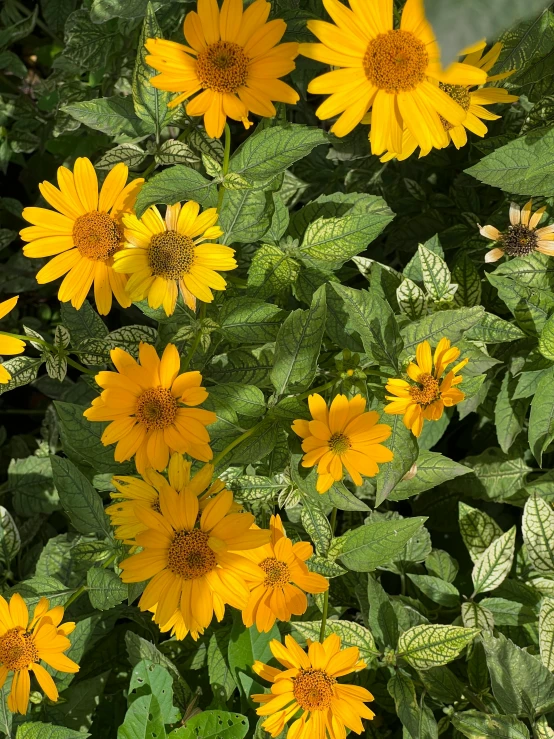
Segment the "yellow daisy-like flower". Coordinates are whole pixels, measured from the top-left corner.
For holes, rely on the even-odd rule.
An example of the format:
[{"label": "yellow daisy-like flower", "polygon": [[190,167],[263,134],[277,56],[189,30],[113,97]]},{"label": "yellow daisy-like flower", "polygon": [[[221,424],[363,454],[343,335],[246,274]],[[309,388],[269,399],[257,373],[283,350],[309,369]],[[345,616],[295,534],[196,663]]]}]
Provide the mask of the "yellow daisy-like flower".
[{"label": "yellow daisy-like flower", "polygon": [[261,726],[273,737],[280,735],[288,721],[301,711],[300,716],[292,723],[286,735],[287,739],[346,739],[346,728],[360,735],[364,730],[361,718],[373,719],[375,714],[364,704],[373,700],[373,695],[366,689],[358,686],[339,683],[338,678],[366,668],[366,664],[360,658],[358,647],[341,648],[341,638],[333,633],[322,642],[310,642],[307,654],[289,634],[285,638],[285,646],[275,639],[270,642],[270,648],[274,658],[286,669],[282,670],[256,661],[252,669],[262,678],[272,683],[271,692],[267,694],[256,694],[251,696],[254,701],[263,704],[257,710],[258,715],[268,717]]},{"label": "yellow daisy-like flower", "polygon": [[[0,355],[16,355],[22,353],[25,348],[25,342],[19,339],[0,333]],[[4,318],[7,314],[11,312],[17,303],[19,296],[15,296],[0,303],[0,319]],[[11,376],[7,369],[0,363],[0,384],[6,384],[10,381]]]},{"label": "yellow daisy-like flower", "polygon": [[198,0],[197,11],[188,12],[184,21],[184,35],[189,46],[157,38],[147,40],[146,47],[150,53],[146,58],[147,63],[162,74],[150,80],[157,89],[180,93],[169,105],[173,107],[201,91],[186,107],[187,115],[204,117],[204,125],[210,137],[221,137],[227,117],[242,122],[247,129],[251,124],[248,118],[249,112],[264,117],[276,116],[275,102],[295,104],[300,97],[291,87],[279,79],[294,70],[298,47],[297,43],[278,44],[286,30],[286,22],[278,19],[266,22],[272,6],[265,0],[256,0],[243,12],[243,0],[224,0],[220,10],[216,0]]},{"label": "yellow daisy-like flower", "polygon": [[150,307],[157,308],[163,305],[166,315],[173,315],[179,290],[188,308],[195,310],[197,298],[205,302],[213,302],[212,289],[225,291],[226,281],[218,272],[237,268],[233,249],[227,246],[209,242],[221,236],[223,232],[216,224],[218,216],[216,208],[209,209],[199,215],[200,204],[190,201],[181,206],[180,202],[167,207],[165,221],[155,206],[150,208],[139,220],[134,214],[124,215],[123,220],[125,231],[125,248],[114,256],[114,270],[131,275],[126,290],[134,302],[148,297]]},{"label": "yellow daisy-like flower", "polygon": [[521,208],[512,201],[509,211],[510,225],[506,231],[501,232],[495,227],[488,225],[479,228],[482,236],[500,244],[485,254],[485,262],[491,263],[495,262],[505,255],[513,257],[523,257],[537,251],[550,256],[554,256],[554,223],[541,228],[537,228],[546,210],[546,205],[540,208],[532,215],[532,200],[530,200]]},{"label": "yellow daisy-like flower", "polygon": [[161,359],[152,345],[140,342],[138,362],[124,350],[118,348],[111,351],[110,355],[117,372],[101,371],[94,378],[103,391],[83,414],[89,421],[111,421],[102,434],[101,440],[105,446],[116,443],[114,457],[116,461],[123,462],[135,456],[136,469],[143,475],[149,467],[161,471],[167,466],[171,452],[185,453],[201,461],[208,461],[214,456],[209,445],[210,437],[205,427],[216,420],[215,413],[194,407],[205,401],[209,393],[201,386],[202,376],[198,371],[180,373],[180,356],[175,344],[167,344]]},{"label": "yellow daisy-like flower", "polygon": [[[492,113],[483,106],[499,103],[505,104],[519,101],[519,96],[509,94],[506,89],[497,87],[481,87],[472,91],[470,86],[441,83],[438,85],[445,93],[459,104],[466,112],[466,116],[461,125],[455,125],[446,120],[441,118],[441,122],[450,140],[458,150],[467,144],[467,134],[466,129],[481,137],[485,136],[488,129],[482,120],[498,120],[500,116]],[[483,70],[488,73],[499,57],[502,47],[502,43],[497,43],[483,56],[483,48],[468,54],[461,63],[471,65]],[[402,140],[402,151],[398,154],[390,152],[381,157],[382,162],[388,161],[394,158],[404,160],[411,156],[418,146],[417,142],[408,128],[404,128]],[[487,76],[486,82],[495,81],[507,77],[515,70],[506,73]],[[430,153],[421,149],[420,157]]]},{"label": "yellow daisy-like flower", "polygon": [[11,689],[7,702],[10,712],[23,714],[27,713],[30,691],[30,672],[33,672],[41,688],[51,701],[58,701],[58,690],[52,677],[40,662],[44,662],[55,670],[67,673],[75,673],[79,671],[79,665],[67,657],[64,653],[71,645],[68,635],[72,633],[76,624],[72,622],[61,623],[65,609],[61,606],[50,608],[49,600],[43,597],[38,602],[30,620],[27,606],[20,594],[15,593],[8,602],[0,595],[0,688],[2,687],[9,673],[14,672]]},{"label": "yellow daisy-like flower", "polygon": [[411,362],[405,371],[414,384],[401,379],[390,379],[386,385],[386,390],[392,395],[386,396],[391,402],[384,409],[387,414],[402,415],[404,424],[417,437],[421,436],[424,420],[437,421],[441,418],[445,407],[451,407],[464,400],[465,394],[454,386],[462,382],[463,376],[456,374],[469,362],[467,358],[461,361],[443,376],[446,368],[460,357],[460,350],[456,347],[451,347],[450,339],[442,338],[437,345],[433,357],[429,341],[424,341],[416,347],[416,362]]},{"label": "yellow daisy-like flower", "polygon": [[308,20],[308,26],[322,44],[301,44],[300,51],[305,56],[341,69],[329,72],[311,81],[308,87],[310,93],[331,95],[315,112],[321,120],[340,115],[330,130],[338,136],[345,136],[361,122],[368,110],[372,110],[370,141],[373,154],[380,155],[387,151],[402,151],[402,131],[406,126],[418,144],[424,151],[445,146],[448,141],[441,119],[455,126],[462,125],[467,112],[439,86],[440,82],[449,85],[476,85],[485,83],[487,72],[472,65],[453,63],[445,70],[441,67],[439,49],[431,27],[425,17],[422,0],[406,0],[399,29],[393,29],[393,0],[349,0],[350,10],[338,0],[324,0],[324,6],[336,25],[317,20]]},{"label": "yellow daisy-like flower", "polygon": [[297,419],[292,426],[292,430],[303,439],[302,448],[305,453],[303,457],[302,466],[311,467],[318,463],[317,491],[323,493],[330,489],[334,482],[343,479],[343,464],[356,485],[362,485],[362,475],[373,477],[379,472],[378,463],[390,462],[394,454],[380,443],[390,437],[391,427],[385,424],[378,424],[379,415],[376,411],[365,412],[366,400],[359,394],[350,400],[344,395],[336,395],[328,410],[324,399],[318,393],[308,397],[309,406],[313,421]]},{"label": "yellow daisy-like flower", "polygon": [[[140,507],[159,512],[159,495],[161,490],[168,485],[178,493],[185,491],[191,492],[198,496],[201,511],[213,496],[225,489],[225,484],[217,478],[212,484],[213,465],[205,464],[194,476],[190,476],[191,462],[184,459],[183,455],[176,452],[171,455],[168,467],[169,482],[159,473],[152,469],[148,469],[144,472],[142,480],[132,476],[116,476],[111,479],[118,492],[110,493],[115,502],[106,508],[112,525],[116,528],[114,537],[134,546],[136,536],[147,528],[136,513],[136,508]],[[232,511],[241,510],[241,505],[234,503]]]},{"label": "yellow daisy-like flower", "polygon": [[131,211],[144,180],[140,178],[127,183],[128,167],[120,162],[108,173],[99,194],[97,174],[89,158],[76,159],[73,172],[63,166],[58,169],[58,189],[46,180],[39,185],[42,196],[56,211],[38,207],[26,207],[21,216],[33,225],[20,230],[20,237],[27,242],[23,250],[24,255],[31,258],[54,257],[35,275],[39,285],[51,282],[65,275],[58,293],[59,301],[70,302],[76,310],[81,307],[93,283],[96,305],[99,313],[105,315],[109,313],[112,303],[112,293],[123,308],[132,305],[125,289],[126,277],[113,271],[113,256],[122,246],[123,233],[121,219],[123,213]]},{"label": "yellow daisy-like flower", "polygon": [[243,622],[248,628],[255,623],[258,632],[269,632],[277,619],[286,622],[290,621],[292,615],[302,615],[306,611],[308,604],[305,593],[321,593],[328,590],[329,584],[327,579],[319,574],[310,572],[305,563],[313,554],[313,547],[307,542],[298,542],[293,544],[286,534],[280,516],[275,514],[270,521],[271,541],[259,549],[244,553],[247,557],[255,562],[265,572],[265,579],[253,588],[247,607],[243,611]]},{"label": "yellow daisy-like flower", "polygon": [[230,513],[234,498],[230,491],[224,490],[211,499],[201,512],[198,496],[188,490],[178,493],[168,485],[160,491],[159,502],[160,512],[145,508],[136,508],[137,515],[148,528],[137,536],[136,540],[142,551],[121,562],[123,583],[149,581],[139,601],[140,610],[155,609],[154,620],[167,630],[178,609],[181,614],[184,628],[196,637],[210,625],[214,614],[219,622],[223,617],[226,603],[240,610],[247,605],[250,589],[248,583],[263,580],[264,573],[256,564],[242,555],[241,551],[260,547],[269,540],[269,530],[251,530],[255,517],[248,513]]}]

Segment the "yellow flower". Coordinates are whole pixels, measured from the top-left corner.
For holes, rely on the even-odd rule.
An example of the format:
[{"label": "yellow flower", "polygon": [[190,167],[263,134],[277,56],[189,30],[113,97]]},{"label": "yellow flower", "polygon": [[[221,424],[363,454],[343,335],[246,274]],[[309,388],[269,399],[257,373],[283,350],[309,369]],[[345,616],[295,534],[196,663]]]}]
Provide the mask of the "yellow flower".
[{"label": "yellow flower", "polygon": [[337,678],[365,669],[367,665],[360,659],[358,647],[341,648],[341,638],[332,633],[323,643],[316,642],[310,643],[307,654],[289,634],[285,638],[285,647],[277,640],[270,641],[270,649],[275,658],[286,670],[281,670],[256,661],[252,668],[259,676],[273,684],[269,694],[257,694],[251,696],[254,701],[263,704],[257,711],[258,716],[269,716],[261,726],[273,737],[277,737],[284,730],[286,723],[300,711],[301,715],[291,725],[286,736],[290,739],[346,739],[346,728],[360,735],[363,731],[362,718],[373,719],[375,714],[364,704],[373,700],[373,695],[366,689],[358,686],[338,683]]},{"label": "yellow flower", "polygon": [[463,376],[456,374],[469,362],[467,358],[458,363],[443,377],[447,366],[458,359],[461,351],[456,347],[451,347],[450,339],[442,338],[439,342],[432,357],[430,344],[427,340],[419,344],[416,349],[416,362],[411,362],[406,369],[407,374],[414,384],[401,379],[389,379],[385,389],[393,395],[386,396],[391,402],[384,409],[387,414],[402,415],[404,424],[417,437],[421,436],[424,420],[437,421],[441,418],[445,407],[451,407],[464,400],[464,393],[455,387],[462,382]]},{"label": "yellow flower", "polygon": [[530,200],[521,208],[512,201],[509,211],[510,225],[506,231],[502,232],[490,225],[479,227],[481,235],[500,244],[485,254],[485,262],[495,262],[505,255],[513,257],[521,257],[530,255],[534,250],[550,256],[554,256],[554,224],[538,228],[537,227],[546,209],[545,205],[531,215],[532,207],[532,200]]},{"label": "yellow flower", "polygon": [[22,249],[26,257],[37,258],[55,256],[35,275],[39,284],[51,282],[65,275],[58,293],[59,301],[70,302],[76,310],[81,307],[93,283],[96,305],[99,313],[105,315],[109,313],[112,303],[112,292],[121,307],[129,307],[131,302],[125,290],[126,277],[113,271],[113,256],[122,246],[121,216],[132,209],[144,179],[136,179],[127,184],[128,167],[120,162],[108,173],[99,195],[97,174],[88,158],[77,158],[73,173],[63,166],[58,169],[58,189],[45,180],[39,186],[42,197],[59,212],[39,207],[26,207],[21,216],[34,225],[21,230],[20,237],[29,243]]},{"label": "yellow flower", "polygon": [[96,382],[103,390],[83,415],[91,421],[111,421],[102,434],[101,440],[105,446],[117,443],[114,455],[116,461],[123,462],[134,457],[137,469],[141,475],[150,467],[161,471],[167,466],[170,453],[177,451],[207,462],[214,456],[209,445],[210,437],[205,427],[217,419],[213,412],[197,408],[209,395],[201,385],[202,377],[198,371],[180,373],[180,357],[175,345],[168,343],[161,359],[152,345],[141,342],[139,348],[139,362],[121,348],[111,350],[111,358],[117,372],[103,371],[96,375]]},{"label": "yellow flower", "polygon": [[[106,512],[109,516],[112,526],[116,527],[115,537],[132,545],[136,544],[135,537],[147,528],[136,513],[136,508],[141,507],[159,512],[159,493],[168,483],[164,476],[152,469],[146,469],[142,480],[132,476],[114,476],[111,481],[118,491],[110,495],[115,502],[106,508]],[[171,455],[168,467],[169,484],[173,490],[179,493],[185,491],[191,492],[198,496],[201,510],[206,506],[212,496],[225,489],[225,484],[217,478],[212,484],[213,465],[207,463],[191,478],[191,463],[184,459],[183,455],[176,452]],[[232,510],[241,510],[240,506],[234,502]]]},{"label": "yellow flower", "polygon": [[401,151],[403,127],[407,127],[418,144],[424,151],[445,146],[448,139],[440,118],[456,126],[461,124],[466,116],[465,110],[439,87],[439,82],[451,85],[475,85],[485,83],[486,72],[472,65],[453,63],[444,71],[440,64],[440,54],[432,29],[425,17],[422,0],[407,0],[402,13],[400,29],[393,29],[393,4],[391,0],[349,0],[351,10],[337,0],[324,0],[324,6],[336,25],[317,20],[308,21],[308,27],[321,40],[321,44],[301,44],[300,50],[305,56],[339,68],[310,81],[308,92],[331,95],[315,112],[321,120],[340,115],[330,130],[338,136],[345,136],[362,120],[371,107],[372,113],[370,141],[373,154],[380,155],[387,151]]},{"label": "yellow flower", "polygon": [[242,122],[247,129],[251,124],[248,119],[249,112],[264,117],[276,116],[276,110],[273,101],[295,104],[300,97],[292,88],[279,79],[294,70],[298,47],[297,43],[278,44],[286,30],[286,22],[278,19],[267,22],[271,6],[266,0],[256,0],[243,12],[243,0],[224,0],[220,11],[216,0],[198,0],[197,11],[187,13],[184,23],[184,35],[189,46],[158,38],[148,39],[146,46],[150,54],[146,58],[147,63],[162,74],[150,80],[157,89],[180,93],[169,105],[173,107],[201,91],[195,98],[187,103],[186,112],[192,116],[204,116],[204,125],[210,137],[219,137],[223,132],[227,117]]},{"label": "yellow flower", "polygon": [[334,482],[343,479],[343,464],[356,485],[362,485],[362,475],[373,477],[379,472],[378,464],[392,461],[393,455],[389,449],[380,444],[390,436],[391,427],[385,424],[377,424],[380,415],[374,411],[364,413],[366,400],[359,394],[350,400],[344,395],[336,395],[329,410],[324,400],[318,393],[308,397],[309,406],[313,421],[296,419],[292,426],[293,431],[303,439],[302,448],[305,453],[303,457],[302,465],[308,468],[318,464],[317,491],[323,493],[330,489]]},{"label": "yellow flower", "polygon": [[[455,125],[441,117],[441,122],[447,134],[448,138],[458,150],[467,144],[467,136],[466,129],[482,137],[487,134],[487,127],[481,120],[498,120],[500,116],[492,113],[482,106],[500,103],[510,103],[518,101],[518,96],[509,94],[506,89],[497,87],[482,87],[471,91],[471,86],[465,85],[447,84],[442,82],[438,85],[445,93],[459,104],[466,112],[466,116],[460,125]],[[476,67],[488,73],[499,57],[502,47],[502,43],[497,43],[483,56],[483,48],[472,52],[463,59],[462,63]],[[403,161],[413,154],[418,145],[415,139],[408,128],[404,128],[402,140],[402,151],[397,154],[389,152],[380,158],[382,162],[395,158]],[[511,75],[514,71],[486,77],[487,82],[499,80]],[[430,153],[421,149],[420,157]]]},{"label": "yellow flower", "polygon": [[163,305],[166,315],[173,315],[179,290],[188,307],[195,310],[197,298],[205,302],[212,302],[214,296],[210,289],[225,290],[226,282],[218,272],[235,269],[234,250],[227,246],[208,242],[221,236],[223,232],[216,224],[218,216],[215,208],[208,209],[199,215],[199,204],[190,200],[182,208],[180,203],[167,207],[165,222],[156,207],[151,207],[140,220],[133,214],[123,216],[125,248],[114,256],[114,267],[116,271],[132,275],[127,284],[127,291],[133,301],[143,300],[147,296],[150,307],[157,308]]},{"label": "yellow flower", "polygon": [[219,622],[223,617],[226,603],[240,610],[246,606],[249,596],[249,582],[262,580],[265,574],[256,564],[242,555],[241,551],[260,547],[269,540],[268,530],[251,530],[255,517],[248,513],[230,513],[234,498],[230,491],[224,490],[211,499],[201,513],[198,496],[188,490],[178,493],[168,485],[160,491],[159,502],[160,512],[145,508],[136,508],[136,514],[148,528],[136,537],[136,542],[144,549],[121,563],[123,583],[149,581],[139,601],[140,610],[155,610],[154,620],[167,630],[178,609],[183,620],[183,629],[197,637],[209,626],[214,614]]},{"label": "yellow flower", "polygon": [[[22,353],[25,348],[25,342],[19,339],[7,336],[0,333],[0,355],[16,355]],[[4,318],[16,306],[19,296],[15,296],[0,303],[0,319]],[[0,363],[0,384],[6,384],[10,381],[11,376],[7,370]]]},{"label": "yellow flower", "polygon": [[57,606],[51,609],[47,598],[41,598],[36,606],[31,621],[25,600],[16,592],[8,602],[0,595],[0,688],[4,685],[7,675],[13,671],[11,690],[7,703],[9,710],[14,713],[26,714],[30,695],[30,671],[33,672],[40,686],[48,698],[53,701],[58,701],[58,691],[52,677],[42,665],[41,660],[54,669],[66,673],[77,673],[80,667],[63,653],[72,645],[68,637],[76,627],[74,622],[61,623],[64,613],[63,606]]},{"label": "yellow flower", "polygon": [[290,622],[291,615],[302,615],[306,611],[308,604],[304,591],[310,593],[323,593],[330,587],[327,579],[319,574],[310,572],[305,563],[313,554],[313,547],[307,542],[298,542],[293,544],[286,535],[280,516],[273,515],[270,522],[271,539],[269,543],[258,549],[245,553],[247,557],[255,562],[265,572],[265,579],[253,588],[247,607],[243,611],[243,622],[248,628],[255,623],[258,632],[269,632],[277,619]]}]

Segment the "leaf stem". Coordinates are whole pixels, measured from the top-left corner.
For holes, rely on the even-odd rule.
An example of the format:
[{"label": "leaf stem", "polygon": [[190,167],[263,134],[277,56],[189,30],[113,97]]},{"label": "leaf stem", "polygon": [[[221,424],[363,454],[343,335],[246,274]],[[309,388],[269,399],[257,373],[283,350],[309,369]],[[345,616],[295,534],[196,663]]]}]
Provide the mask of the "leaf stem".
[{"label": "leaf stem", "polygon": [[[190,349],[184,361],[182,369],[184,371],[188,370],[188,368],[197,349],[201,339],[202,331],[202,326],[201,324],[198,330],[191,345]],[[202,302],[200,308],[199,312],[198,321],[201,323],[205,317],[206,311],[206,303]]]},{"label": "leaf stem", "polygon": [[234,448],[239,445],[243,441],[248,438],[260,427],[263,419],[258,424],[247,430],[229,444],[213,459],[212,463],[214,467]]},{"label": "leaf stem", "polygon": [[[40,344],[54,354],[59,355],[59,349],[42,338],[31,336],[4,332],[0,332],[0,335],[4,335],[13,338],[19,339],[27,342]],[[96,375],[96,371],[88,368],[67,356],[66,355],[66,360],[69,365],[82,372],[93,376]]]},{"label": "leaf stem", "polygon": [[[66,602],[64,606],[65,611],[73,603],[84,593],[88,590],[87,585],[81,585]],[[115,561],[117,557],[117,553],[113,553],[101,566],[100,569],[106,569]]]},{"label": "leaf stem", "polygon": [[[228,172],[230,155],[231,137],[230,126],[226,122],[225,127],[225,134],[224,155],[222,167],[222,174],[224,178]],[[220,212],[223,200],[225,188],[222,182],[219,187],[217,209],[218,213]]]},{"label": "leaf stem", "polygon": [[312,394],[322,392],[333,387],[337,383],[337,379],[333,379],[325,384],[315,388],[313,388],[295,397],[299,400],[302,400],[308,397]]},{"label": "leaf stem", "polygon": [[[325,638],[325,634],[328,612],[329,602],[329,598],[330,582],[327,590],[324,594],[324,599],[319,641],[322,643]],[[333,534],[334,535],[336,524],[337,513],[337,509],[338,508],[334,507],[331,514],[330,521],[330,527]]]}]

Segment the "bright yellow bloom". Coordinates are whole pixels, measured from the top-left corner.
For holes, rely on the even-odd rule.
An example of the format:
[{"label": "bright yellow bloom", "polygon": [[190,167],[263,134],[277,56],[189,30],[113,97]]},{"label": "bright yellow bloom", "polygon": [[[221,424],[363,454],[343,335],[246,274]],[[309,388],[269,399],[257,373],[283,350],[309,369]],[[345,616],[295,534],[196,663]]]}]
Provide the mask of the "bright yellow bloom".
[{"label": "bright yellow bloom", "polygon": [[505,255],[513,257],[521,257],[530,255],[534,250],[550,256],[554,256],[554,224],[548,225],[541,228],[537,228],[546,210],[546,205],[540,208],[532,215],[532,200],[530,200],[521,208],[512,201],[509,211],[510,225],[506,231],[502,232],[490,225],[479,227],[481,235],[500,244],[485,254],[485,262],[495,262]]},{"label": "bright yellow bloom", "polygon": [[135,538],[143,550],[120,563],[123,581],[128,583],[150,580],[139,601],[140,610],[155,610],[154,620],[167,630],[175,619],[175,612],[179,609],[183,622],[182,627],[196,638],[210,625],[214,614],[219,622],[223,617],[226,603],[240,610],[246,606],[249,596],[249,582],[263,580],[264,573],[256,564],[242,555],[241,551],[260,547],[269,540],[268,530],[251,530],[255,517],[248,513],[230,513],[233,503],[233,494],[225,489],[211,499],[201,512],[198,496],[188,490],[178,493],[168,485],[160,491],[159,502],[160,512],[145,508],[136,508],[136,514],[148,528]]},{"label": "bright yellow bloom", "polygon": [[54,669],[66,673],[75,673],[79,671],[79,665],[62,653],[72,646],[67,636],[72,633],[76,624],[72,622],[61,623],[65,609],[61,606],[50,608],[49,600],[43,597],[39,601],[30,620],[27,606],[22,596],[15,592],[9,603],[0,595],[0,688],[2,687],[9,673],[14,672],[10,693],[7,703],[9,710],[14,713],[26,714],[30,695],[30,670],[34,673],[39,685],[49,699],[53,701],[58,701],[58,692],[54,680],[41,663],[41,660]]},{"label": "bright yellow bloom", "polygon": [[[447,84],[442,82],[438,85],[445,93],[459,104],[466,112],[466,117],[460,125],[455,125],[441,118],[441,122],[447,134],[448,138],[458,150],[467,144],[467,136],[466,129],[482,137],[486,135],[487,127],[481,120],[496,120],[501,117],[486,110],[483,106],[499,103],[510,103],[519,101],[519,96],[509,94],[506,89],[497,87],[482,87],[471,91],[471,86],[463,85]],[[463,60],[462,64],[468,64],[481,69],[488,73],[499,57],[502,47],[502,43],[497,43],[483,56],[483,49],[479,49],[467,55]],[[416,149],[418,144],[408,128],[404,128],[402,140],[402,150],[398,155],[390,152],[381,157],[382,162],[395,158],[399,160],[404,160],[411,156]],[[487,76],[486,82],[494,81],[507,77],[513,72]],[[421,150],[420,157],[426,155],[428,151]]]},{"label": "bright yellow bloom", "polygon": [[301,44],[300,50],[305,56],[341,69],[329,72],[311,81],[308,87],[310,93],[331,95],[315,112],[321,120],[340,115],[330,130],[338,136],[345,136],[362,120],[371,107],[372,111],[370,141],[373,154],[380,155],[387,151],[402,151],[402,130],[407,127],[420,147],[427,152],[433,147],[442,148],[449,142],[441,118],[455,126],[462,125],[467,112],[439,86],[439,82],[449,85],[476,85],[485,83],[486,72],[474,66],[454,62],[444,71],[440,64],[440,53],[431,27],[425,17],[422,0],[407,0],[402,13],[400,29],[393,29],[393,0],[349,0],[350,10],[338,0],[324,0],[324,6],[336,25],[317,20],[308,21],[308,27],[321,40],[321,44]]},{"label": "bright yellow bloom", "polygon": [[105,446],[117,443],[114,455],[116,461],[123,462],[134,457],[137,469],[141,475],[150,467],[160,471],[168,465],[170,452],[186,453],[197,460],[208,461],[214,456],[209,445],[210,437],[205,427],[217,419],[214,413],[196,407],[206,400],[208,393],[201,385],[202,377],[198,371],[180,373],[180,356],[175,344],[167,344],[161,359],[152,345],[141,342],[139,348],[139,362],[121,348],[113,349],[110,354],[117,371],[100,371],[94,379],[103,390],[83,415],[91,421],[111,421],[102,434],[101,440]]},{"label": "bright yellow bloom", "polygon": [[[25,348],[25,342],[19,339],[7,336],[0,333],[0,355],[16,355],[22,353]],[[15,296],[0,303],[0,319],[4,318],[16,306],[19,296]],[[0,364],[0,384],[7,384],[12,377],[2,364]]]},{"label": "bright yellow bloom", "polygon": [[219,137],[223,132],[227,117],[242,122],[247,129],[251,124],[248,119],[249,111],[264,118],[277,115],[273,101],[295,104],[300,97],[293,89],[279,79],[294,70],[298,47],[297,42],[278,44],[286,30],[286,23],[278,18],[267,22],[271,6],[266,0],[256,0],[243,12],[243,0],[224,0],[220,10],[216,0],[198,0],[197,11],[187,13],[184,23],[184,35],[189,46],[158,38],[148,39],[146,46],[150,54],[146,58],[147,63],[162,74],[150,80],[157,89],[180,93],[170,104],[171,108],[202,91],[187,103],[186,112],[192,116],[204,116],[204,124],[209,137]]},{"label": "bright yellow bloom", "polygon": [[458,363],[443,377],[447,366],[458,359],[461,351],[456,347],[451,347],[450,339],[442,338],[437,345],[433,357],[429,341],[424,341],[416,347],[416,362],[411,362],[406,369],[407,374],[414,384],[401,379],[391,379],[387,382],[386,390],[393,395],[386,396],[391,402],[384,409],[387,414],[402,415],[404,424],[417,437],[421,436],[424,420],[437,421],[441,418],[445,407],[451,407],[464,400],[465,394],[454,386],[462,382],[463,376],[456,374],[469,362],[467,358]]},{"label": "bright yellow bloom", "polygon": [[248,628],[255,623],[258,632],[269,632],[277,619],[286,622],[290,621],[292,615],[302,615],[306,611],[308,604],[305,593],[321,593],[328,590],[329,584],[327,579],[319,574],[310,572],[305,563],[313,554],[313,547],[307,542],[298,542],[294,544],[286,535],[280,516],[273,515],[270,522],[271,539],[269,543],[258,549],[247,552],[246,556],[257,564],[265,572],[265,579],[252,590],[248,604],[243,613],[243,622]]},{"label": "bright yellow bloom", "polygon": [[205,302],[213,302],[211,289],[225,290],[227,281],[217,272],[235,269],[237,264],[233,257],[235,252],[230,247],[209,242],[221,236],[223,232],[216,224],[218,216],[216,208],[209,209],[199,215],[199,204],[190,200],[182,208],[180,203],[167,207],[165,221],[155,206],[150,208],[140,220],[133,214],[123,216],[125,248],[114,256],[114,267],[116,271],[131,275],[126,290],[134,302],[148,297],[149,306],[156,309],[163,305],[166,315],[173,315],[179,290],[188,307],[195,310],[197,298]]},{"label": "bright yellow bloom", "polygon": [[59,301],[70,302],[76,310],[81,307],[93,283],[96,305],[99,313],[105,315],[109,313],[112,303],[112,292],[121,307],[129,307],[131,302],[125,290],[126,277],[113,271],[113,257],[122,245],[123,234],[121,220],[123,213],[131,211],[144,180],[139,178],[127,183],[128,167],[120,162],[109,172],[99,193],[97,175],[89,158],[76,159],[73,172],[64,167],[58,169],[58,189],[45,180],[39,186],[42,196],[56,211],[38,207],[26,207],[21,216],[34,225],[21,230],[20,237],[29,243],[22,249],[26,257],[37,258],[55,256],[36,275],[37,283],[43,284],[56,280],[64,275],[58,294]]},{"label": "bright yellow bloom", "polygon": [[[115,538],[123,540],[128,544],[134,545],[136,536],[148,528],[136,514],[136,508],[140,507],[159,512],[159,492],[168,485],[168,480],[153,469],[147,469],[143,474],[142,480],[132,476],[116,476],[111,479],[118,492],[110,493],[115,502],[106,508],[106,512],[109,516],[112,526],[116,527]],[[168,467],[169,486],[179,494],[185,490],[198,496],[201,511],[213,496],[225,489],[225,484],[217,478],[212,484],[213,465],[207,464],[193,476],[190,475],[191,463],[184,459],[183,455],[176,452],[171,455]],[[240,506],[234,502],[232,511],[242,510]]]},{"label": "bright yellow bloom", "polygon": [[277,737],[284,729],[286,724],[299,710],[302,714],[291,725],[286,736],[290,739],[346,739],[346,728],[360,735],[363,731],[362,718],[373,719],[375,714],[364,704],[373,700],[373,695],[366,689],[358,686],[338,683],[337,678],[365,669],[366,665],[360,658],[358,647],[351,647],[341,650],[341,638],[332,633],[323,643],[316,642],[310,643],[307,654],[289,634],[285,638],[285,647],[277,640],[270,641],[270,648],[274,657],[286,670],[281,670],[256,661],[252,668],[259,676],[273,684],[269,694],[257,694],[251,696],[254,701],[263,704],[257,711],[258,716],[269,716],[261,726],[273,737]]},{"label": "bright yellow bloom", "polygon": [[359,394],[350,400],[344,395],[336,395],[329,409],[324,400],[318,393],[308,397],[309,406],[313,421],[296,419],[292,426],[293,431],[303,439],[302,448],[305,453],[303,457],[302,465],[308,468],[318,464],[317,491],[323,493],[330,489],[334,482],[343,479],[343,464],[356,485],[362,485],[362,475],[373,477],[379,472],[378,463],[391,462],[394,453],[380,444],[390,436],[391,427],[385,424],[377,424],[380,415],[375,411],[365,412],[366,400]]}]

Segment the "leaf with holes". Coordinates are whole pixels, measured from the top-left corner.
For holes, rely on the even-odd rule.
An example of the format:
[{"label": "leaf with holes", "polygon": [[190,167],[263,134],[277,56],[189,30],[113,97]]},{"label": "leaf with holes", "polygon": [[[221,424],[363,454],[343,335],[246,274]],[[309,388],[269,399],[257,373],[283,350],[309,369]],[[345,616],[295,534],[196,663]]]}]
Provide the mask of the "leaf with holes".
[{"label": "leaf with holes", "polygon": [[186,725],[172,731],[169,735],[169,739],[243,739],[248,731],[249,723],[247,718],[240,714],[214,710],[208,710],[194,716],[187,721]]}]

